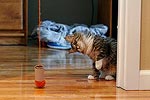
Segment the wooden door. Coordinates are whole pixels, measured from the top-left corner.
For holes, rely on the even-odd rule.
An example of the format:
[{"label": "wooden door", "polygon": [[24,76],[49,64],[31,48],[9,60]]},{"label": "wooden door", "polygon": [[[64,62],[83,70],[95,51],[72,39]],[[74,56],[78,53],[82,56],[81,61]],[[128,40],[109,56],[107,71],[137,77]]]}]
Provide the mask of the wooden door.
[{"label": "wooden door", "polygon": [[23,13],[22,0],[12,0],[14,1],[10,0],[1,0],[0,5],[0,29],[3,30],[21,30],[23,27]]},{"label": "wooden door", "polygon": [[106,35],[114,38],[117,39],[117,26],[118,12],[118,0],[98,0],[98,23],[103,24],[107,26],[108,26],[108,30]]},{"label": "wooden door", "polygon": [[108,31],[106,35],[108,36],[112,36],[112,0],[98,0],[98,22],[107,26],[108,26]]},{"label": "wooden door", "polygon": [[0,44],[4,45],[17,44],[26,44],[27,40],[27,0],[0,0]]}]

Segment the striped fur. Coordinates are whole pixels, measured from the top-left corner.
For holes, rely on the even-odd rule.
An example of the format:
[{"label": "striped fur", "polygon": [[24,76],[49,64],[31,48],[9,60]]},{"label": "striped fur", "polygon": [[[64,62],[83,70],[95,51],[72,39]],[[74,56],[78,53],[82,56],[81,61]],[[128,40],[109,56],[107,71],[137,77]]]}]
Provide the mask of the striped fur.
[{"label": "striped fur", "polygon": [[106,73],[106,77],[104,78],[107,80],[111,80],[106,78],[108,75],[115,76],[116,72],[117,50],[117,41],[114,39],[107,37],[109,38],[103,38],[98,35],[93,35],[90,33],[83,33],[77,32],[79,33],[74,33],[73,35],[69,35],[65,37],[66,40],[71,43],[72,48],[68,51],[71,53],[75,52],[79,52],[89,56],[93,61],[93,75],[94,79],[98,79],[100,74],[100,70]]}]

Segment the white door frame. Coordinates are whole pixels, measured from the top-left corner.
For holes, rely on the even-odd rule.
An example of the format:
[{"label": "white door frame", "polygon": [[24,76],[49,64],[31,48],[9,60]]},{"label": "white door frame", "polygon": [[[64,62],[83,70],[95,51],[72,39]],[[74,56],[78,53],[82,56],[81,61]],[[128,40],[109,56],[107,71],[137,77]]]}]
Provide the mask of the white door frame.
[{"label": "white door frame", "polygon": [[118,0],[118,41],[118,49],[117,72],[117,86],[126,90],[150,90],[150,71],[140,70],[140,43],[141,25],[141,0]]}]

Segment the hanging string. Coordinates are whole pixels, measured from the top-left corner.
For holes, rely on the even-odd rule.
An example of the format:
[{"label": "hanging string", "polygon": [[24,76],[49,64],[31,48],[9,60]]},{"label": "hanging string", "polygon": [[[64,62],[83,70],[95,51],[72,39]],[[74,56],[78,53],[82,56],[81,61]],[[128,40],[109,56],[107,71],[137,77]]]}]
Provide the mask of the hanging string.
[{"label": "hanging string", "polygon": [[41,18],[41,2],[42,1],[38,0],[38,30],[39,28],[38,33],[38,64],[41,65],[41,39],[40,32]]},{"label": "hanging string", "polygon": [[39,45],[38,50],[38,65],[37,65],[34,67],[35,71],[35,84],[37,88],[43,88],[45,86],[46,82],[44,78],[44,69],[41,63],[41,42],[40,31],[41,17],[41,6],[40,8],[41,4],[40,6],[40,0],[38,0],[38,47]]}]

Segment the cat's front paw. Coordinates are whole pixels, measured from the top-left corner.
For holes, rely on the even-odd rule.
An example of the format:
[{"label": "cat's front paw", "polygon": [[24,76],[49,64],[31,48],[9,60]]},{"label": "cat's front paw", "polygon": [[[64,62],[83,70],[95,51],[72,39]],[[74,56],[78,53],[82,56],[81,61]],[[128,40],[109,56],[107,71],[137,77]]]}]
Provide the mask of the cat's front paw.
[{"label": "cat's front paw", "polygon": [[69,55],[71,53],[77,52],[75,50],[71,48],[71,49],[68,50]]},{"label": "cat's front paw", "polygon": [[105,80],[109,80],[108,81],[116,79],[112,76],[111,75],[107,75],[105,78]]},{"label": "cat's front paw", "polygon": [[93,75],[88,75],[88,79],[90,80],[94,80],[95,79]]}]

